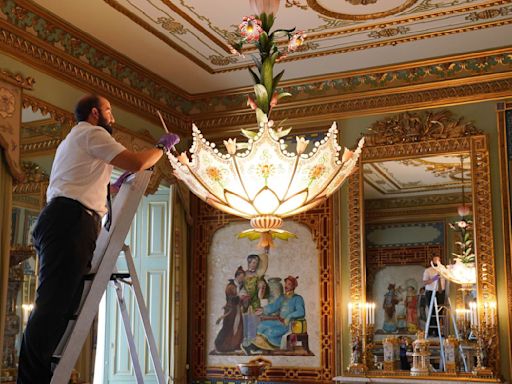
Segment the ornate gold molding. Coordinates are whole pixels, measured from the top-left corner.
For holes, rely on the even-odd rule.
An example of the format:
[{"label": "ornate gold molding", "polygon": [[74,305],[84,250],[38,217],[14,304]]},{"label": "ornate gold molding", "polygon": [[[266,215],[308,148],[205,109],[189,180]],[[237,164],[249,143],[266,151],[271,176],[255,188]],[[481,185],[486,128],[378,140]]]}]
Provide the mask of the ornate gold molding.
[{"label": "ornate gold molding", "polygon": [[[391,140],[391,144],[373,145],[370,137],[370,145],[364,147],[360,159],[360,171],[353,174],[349,182],[349,216],[350,220],[349,235],[350,246],[351,296],[352,300],[365,300],[364,280],[366,271],[365,259],[361,240],[365,237],[362,207],[363,198],[362,193],[362,176],[361,171],[363,163],[386,160],[402,160],[412,157],[458,152],[466,152],[470,154],[472,178],[472,199],[474,231],[479,236],[475,236],[475,252],[477,256],[476,266],[478,279],[477,284],[477,295],[480,303],[496,301],[496,281],[494,261],[494,242],[493,235],[489,156],[486,136],[477,134],[472,136],[470,132],[479,133],[471,126],[461,122],[461,120],[442,114],[445,118],[445,124],[455,127],[455,133],[444,138],[433,139],[428,135],[420,136],[427,139],[423,141],[409,141]],[[488,366],[492,368],[495,375],[499,373],[499,352],[497,335],[492,335],[489,344]],[[380,127],[388,125],[384,122],[375,124]],[[483,321],[483,311],[479,309],[479,316]],[[396,116],[390,121],[399,120]],[[420,118],[421,122],[429,119]],[[401,116],[408,120],[405,114]],[[400,129],[397,134],[403,134]]]},{"label": "ornate gold molding", "polygon": [[36,81],[31,77],[25,77],[19,73],[15,74],[5,69],[0,69],[0,79],[27,90],[33,90],[33,85]]},{"label": "ornate gold molding", "polygon": [[[476,79],[453,82],[448,80],[442,84],[402,87],[392,90],[383,90],[338,96],[323,100],[311,100],[306,102],[288,103],[276,108],[272,114],[272,119],[276,121],[287,119],[287,124],[295,126],[315,122],[316,126],[323,121],[327,124],[333,120],[370,114],[397,112],[418,108],[433,108],[453,103],[463,103],[490,100],[512,96],[512,72],[501,79],[494,80],[485,77],[481,82]],[[195,120],[196,125],[203,131],[214,136],[223,134],[238,133],[240,128],[253,128],[257,125],[252,111],[238,110],[239,111],[206,115],[202,118],[198,116]]]},{"label": "ornate gold molding", "polygon": [[[134,22],[152,34],[178,52],[182,54],[190,60],[206,71],[211,74],[218,72],[207,65],[207,64],[190,53],[180,45],[176,43],[168,37],[134,14],[121,5],[115,0],[103,0],[109,5],[132,20]],[[173,5],[170,1],[164,0],[165,5],[184,18],[193,25],[217,45],[223,49],[227,53],[229,53],[229,48],[227,47],[227,43],[224,43],[219,40],[213,35],[185,13],[184,13],[177,7]]]},{"label": "ornate gold molding", "polygon": [[375,122],[369,129],[370,133],[365,134],[365,147],[372,147],[374,146],[410,143],[429,140],[433,140],[468,136],[473,135],[482,134],[482,131],[477,129],[472,122],[464,122],[462,117],[454,120],[452,111],[446,110],[435,112],[406,112]]},{"label": "ornate gold molding", "polygon": [[511,198],[512,190],[510,189],[512,173],[512,159],[509,154],[512,154],[511,141],[507,139],[507,130],[512,136],[512,102],[503,102],[497,105],[498,146],[499,150],[501,200],[503,242],[504,246],[504,270],[506,278],[507,288],[507,316],[508,318],[507,331],[504,342],[508,351],[508,358],[509,376],[512,376],[512,272],[512,225],[511,214],[512,216]]},{"label": "ornate gold molding", "polygon": [[50,115],[50,117],[56,121],[66,125],[66,126],[71,127],[74,123],[74,118],[72,113],[63,109],[57,107],[42,100],[32,96],[23,93],[22,100],[23,108],[31,108],[33,112],[39,111],[44,115]]},{"label": "ornate gold molding", "polygon": [[[153,98],[98,70],[43,41],[30,33],[14,27],[3,19],[0,19],[0,47],[6,51],[50,73],[58,78],[63,79],[91,93],[101,92],[110,99],[116,101],[138,115],[142,115],[155,122],[159,122],[155,111],[160,110],[167,122],[178,130],[182,129],[187,125],[185,116],[167,105],[156,98]],[[147,77],[155,77],[152,74],[146,73]]]},{"label": "ornate gold molding", "polygon": [[[378,12],[370,14],[355,15],[353,14],[347,14],[335,12],[329,10],[320,5],[317,0],[306,0],[309,7],[319,13],[331,18],[347,20],[367,20],[383,18],[399,13],[409,8],[419,0],[407,0],[403,3],[396,7],[387,11],[383,12]],[[354,5],[358,5],[366,1],[366,2],[375,3],[377,0],[345,0]]]}]

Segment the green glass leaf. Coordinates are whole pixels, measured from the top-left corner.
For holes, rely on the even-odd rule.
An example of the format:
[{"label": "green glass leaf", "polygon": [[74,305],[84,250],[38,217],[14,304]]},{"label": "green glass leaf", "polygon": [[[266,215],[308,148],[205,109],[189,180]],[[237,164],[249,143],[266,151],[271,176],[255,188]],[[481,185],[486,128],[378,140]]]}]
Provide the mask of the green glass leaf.
[{"label": "green glass leaf", "polygon": [[257,133],[257,132],[252,131],[244,129],[241,129],[241,134],[250,139],[254,139],[256,137]]},{"label": "green glass leaf", "polygon": [[263,110],[265,113],[268,112],[269,104],[269,98],[267,90],[265,86],[261,84],[255,84],[254,87],[256,98],[256,102],[259,108]]}]

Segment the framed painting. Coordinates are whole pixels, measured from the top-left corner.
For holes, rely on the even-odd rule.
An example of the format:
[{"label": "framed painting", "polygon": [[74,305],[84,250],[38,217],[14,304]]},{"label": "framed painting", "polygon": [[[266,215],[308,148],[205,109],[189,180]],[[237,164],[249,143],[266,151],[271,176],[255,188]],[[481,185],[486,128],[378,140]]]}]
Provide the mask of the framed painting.
[{"label": "framed painting", "polygon": [[193,356],[191,360],[192,376],[194,382],[241,379],[236,364],[247,362],[260,355],[273,364],[265,373],[261,380],[270,381],[292,380],[310,382],[331,380],[334,375],[334,350],[333,257],[330,232],[332,228],[331,202],[327,203],[309,212],[285,221],[284,228],[296,234],[297,238],[286,241],[276,240],[268,254],[254,242],[244,239],[237,239],[238,234],[249,227],[249,222],[236,219],[200,202],[194,234],[193,265],[194,276],[199,276],[192,286],[192,321],[199,326],[193,328],[190,346]]}]

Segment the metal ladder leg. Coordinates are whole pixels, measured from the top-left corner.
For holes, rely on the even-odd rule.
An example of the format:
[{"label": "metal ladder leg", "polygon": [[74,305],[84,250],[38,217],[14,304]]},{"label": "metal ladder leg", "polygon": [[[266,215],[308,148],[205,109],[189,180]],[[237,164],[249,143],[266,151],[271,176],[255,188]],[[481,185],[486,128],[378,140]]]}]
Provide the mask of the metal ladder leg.
[{"label": "metal ladder leg", "polygon": [[[460,341],[459,334],[459,333],[456,320],[452,310],[451,301],[449,297],[447,297],[448,302],[450,311],[450,315],[454,329],[455,335],[458,341],[459,339]],[[458,347],[460,355],[462,358],[465,372],[468,372],[468,367],[465,355],[461,344],[459,343]]]},{"label": "metal ladder leg", "polygon": [[[113,280],[112,282],[115,288],[116,292],[119,309],[121,314],[126,335],[129,347],[131,358],[134,368],[136,379],[138,384],[144,384],[142,372],[138,355],[136,348],[133,334],[131,330],[131,326],[125,301],[123,293],[123,288],[121,284],[118,280]],[[123,283],[127,284],[126,282]]]},{"label": "metal ladder leg", "polygon": [[139,280],[138,279],[130,248],[126,244],[123,248],[132,283],[132,289],[135,295],[140,316],[142,320],[145,333],[157,379],[159,384],[166,384],[161,362],[156,345],[155,339],[151,327],[148,314],[148,311],[143,298]]},{"label": "metal ladder leg", "polygon": [[[433,293],[435,309],[435,312],[437,324],[438,336],[440,348],[440,354],[441,358],[439,370],[444,371],[446,367],[446,363],[445,359],[444,348],[443,337],[441,333],[441,326],[439,316],[440,309],[437,302],[437,298],[436,296],[437,290],[433,292]],[[438,282],[436,280],[436,287],[437,289],[437,284]]]}]

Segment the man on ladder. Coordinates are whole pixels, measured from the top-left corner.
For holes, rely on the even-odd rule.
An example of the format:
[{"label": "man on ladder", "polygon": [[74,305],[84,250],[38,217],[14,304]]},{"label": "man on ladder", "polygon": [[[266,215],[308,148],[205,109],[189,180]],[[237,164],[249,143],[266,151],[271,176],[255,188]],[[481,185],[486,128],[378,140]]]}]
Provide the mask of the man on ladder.
[{"label": "man on ladder", "polygon": [[[114,119],[109,101],[101,96],[87,95],[76,104],[75,115],[78,123],[58,147],[50,176],[50,181],[47,193],[47,205],[42,211],[33,232],[33,242],[40,260],[37,292],[35,305],[27,323],[21,346],[17,384],[48,384],[51,379],[51,357],[66,329],[68,322],[79,306],[84,286],[84,278],[89,272],[102,217],[106,214],[110,205],[109,192],[109,182],[114,165],[131,173],[151,167],[180,140],[175,134],[167,133],[160,138],[156,147],[137,152],[129,151],[111,136]],[[115,184],[118,189],[128,174],[124,174]]]},{"label": "man on ladder", "polygon": [[[431,261],[433,265],[426,268],[423,274],[423,282],[425,285],[426,302],[429,306],[432,300],[432,295],[435,293],[438,306],[444,305],[445,299],[445,289],[446,283],[445,279],[440,276],[433,266],[437,266],[441,263],[440,256],[433,256]],[[438,324],[434,311],[429,311],[430,321],[427,317],[427,323],[429,323],[429,329],[426,330],[426,336],[438,336],[438,330],[442,328],[443,324]]]}]

